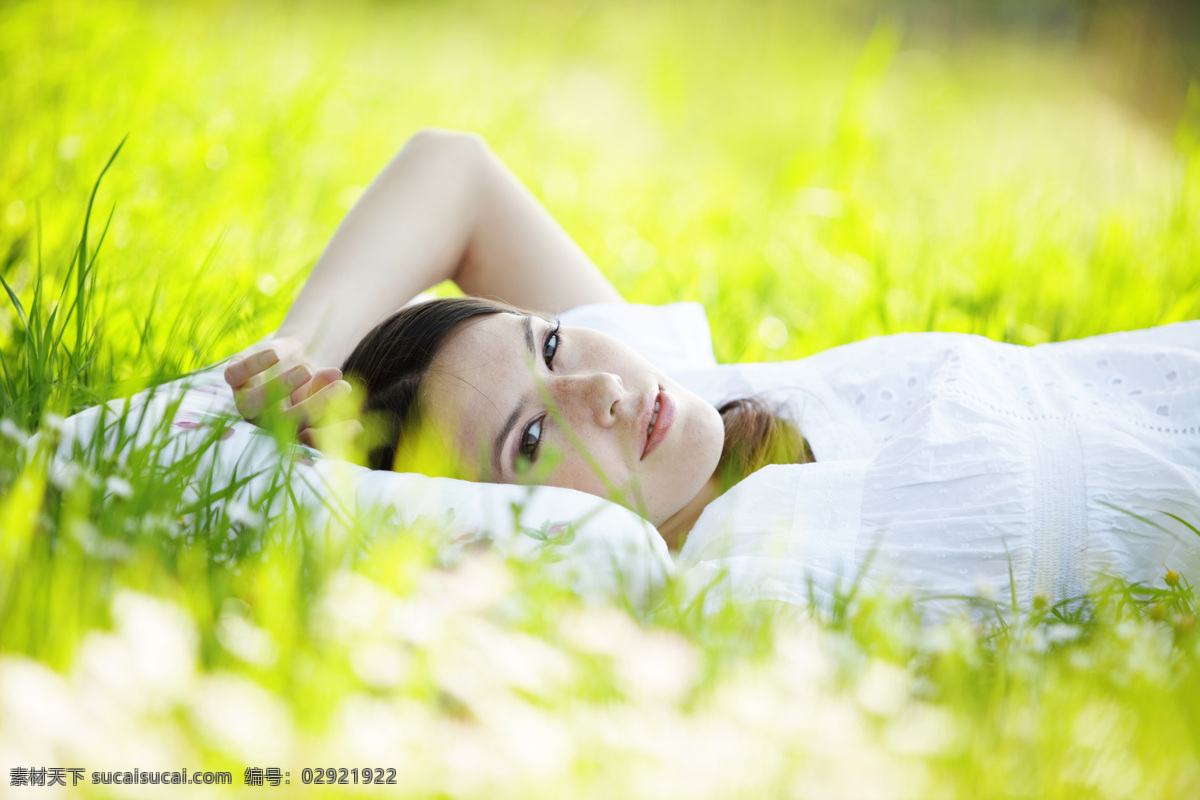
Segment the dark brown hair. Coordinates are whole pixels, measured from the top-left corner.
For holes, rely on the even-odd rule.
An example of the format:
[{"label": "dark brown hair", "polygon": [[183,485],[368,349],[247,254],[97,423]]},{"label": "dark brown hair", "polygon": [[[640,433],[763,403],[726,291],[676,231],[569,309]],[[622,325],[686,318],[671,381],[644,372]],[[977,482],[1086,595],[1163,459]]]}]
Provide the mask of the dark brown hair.
[{"label": "dark brown hair", "polygon": [[362,411],[368,440],[367,463],[372,469],[391,470],[397,467],[397,451],[404,431],[414,429],[419,422],[420,410],[419,396],[420,384],[447,338],[456,327],[467,320],[498,313],[517,313],[515,309],[475,297],[438,298],[404,307],[366,334],[340,367],[346,376],[360,383],[366,392]]},{"label": "dark brown hair", "polygon": [[[421,382],[450,333],[467,320],[498,313],[520,313],[516,309],[477,297],[439,298],[402,308],[366,335],[342,365],[342,372],[365,388],[363,411],[368,431],[368,464],[372,469],[390,470],[397,467],[397,455],[404,431],[413,429],[420,421],[419,391]],[[719,408],[725,430],[724,443],[717,470],[721,492],[765,465],[780,463],[805,463],[816,460],[797,428],[761,398],[752,397],[729,401]]]}]

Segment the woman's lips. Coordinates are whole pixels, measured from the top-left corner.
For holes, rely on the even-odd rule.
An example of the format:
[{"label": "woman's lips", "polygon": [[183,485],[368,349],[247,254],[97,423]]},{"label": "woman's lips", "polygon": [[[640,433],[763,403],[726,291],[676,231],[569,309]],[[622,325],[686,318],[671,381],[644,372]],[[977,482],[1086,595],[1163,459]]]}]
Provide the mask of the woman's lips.
[{"label": "woman's lips", "polygon": [[[649,413],[645,428],[645,439],[640,458],[644,459],[657,448],[665,438],[673,422],[675,414],[675,404],[669,395],[664,391],[660,390],[656,396]],[[657,415],[654,414],[657,407]]]}]

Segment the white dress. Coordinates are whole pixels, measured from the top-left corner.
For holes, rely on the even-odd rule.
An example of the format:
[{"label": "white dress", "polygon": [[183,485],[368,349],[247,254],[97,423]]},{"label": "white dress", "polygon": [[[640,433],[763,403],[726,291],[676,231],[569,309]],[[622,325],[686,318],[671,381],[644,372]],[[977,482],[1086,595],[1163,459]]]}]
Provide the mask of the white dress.
[{"label": "white dress", "polygon": [[1069,603],[1109,576],[1162,587],[1168,568],[1200,584],[1200,537],[1180,519],[1200,529],[1200,321],[1032,347],[1001,344],[978,336],[940,333],[898,334],[838,347],[797,362],[716,366],[703,310],[691,303],[660,308],[595,305],[567,312],[562,321],[602,329],[627,341],[712,403],[756,393],[786,405],[813,449],[817,463],[766,467],[743,481],[707,507],[678,556],[692,586],[709,586],[706,603],[765,599],[799,604],[828,602],[832,591],[861,577],[866,587],[887,587],[919,597],[925,610],[944,614],[991,597],[1002,606],[1029,606],[1039,594],[1052,603]]}]

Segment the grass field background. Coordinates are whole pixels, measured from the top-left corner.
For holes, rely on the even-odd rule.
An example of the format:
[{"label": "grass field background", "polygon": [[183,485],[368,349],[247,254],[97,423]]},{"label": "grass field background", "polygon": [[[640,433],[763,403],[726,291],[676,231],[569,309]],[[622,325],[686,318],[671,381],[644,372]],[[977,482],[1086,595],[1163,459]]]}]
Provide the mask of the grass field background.
[{"label": "grass field background", "polygon": [[[58,417],[224,358],[274,329],[335,226],[379,168],[420,127],[478,131],[633,302],[703,301],[721,361],[793,359],[872,335],[921,330],[963,331],[1028,344],[1200,318],[1200,83],[1189,82],[1195,38],[1148,39],[1169,3],[1016,3],[1004,14],[985,3],[741,2],[386,3],[44,2],[0,4],[0,274],[18,302],[0,305],[0,417],[0,794],[15,767],[198,769],[291,768],[293,787],[237,790],[291,793],[304,766],[398,767],[401,795],[417,797],[1194,797],[1200,794],[1200,637],[1187,580],[1096,596],[1094,616],[1061,620],[1052,608],[1027,609],[1012,626],[917,626],[903,599],[855,598],[848,609],[783,626],[755,608],[706,618],[669,604],[643,622],[618,608],[589,608],[534,569],[483,556],[445,570],[418,536],[387,538],[366,554],[307,539],[220,563],[211,556],[231,523],[181,530],[179,475],[87,466],[95,487],[56,484],[22,443],[29,432],[54,429]],[[120,142],[125,142],[97,191],[84,258],[76,251],[92,186]],[[124,796],[108,786],[62,790],[61,795]],[[308,792],[374,793],[351,785]]]}]

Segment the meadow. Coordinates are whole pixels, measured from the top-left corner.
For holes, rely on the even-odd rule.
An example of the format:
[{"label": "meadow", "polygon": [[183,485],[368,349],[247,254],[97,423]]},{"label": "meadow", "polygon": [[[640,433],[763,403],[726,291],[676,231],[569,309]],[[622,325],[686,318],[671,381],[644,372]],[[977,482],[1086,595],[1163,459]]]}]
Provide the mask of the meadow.
[{"label": "meadow", "polygon": [[[848,594],[834,607],[780,618],[775,609],[737,608],[706,617],[668,593],[650,613],[586,603],[534,565],[477,552],[447,565],[422,531],[375,531],[351,523],[338,539],[310,533],[299,521],[209,514],[183,490],[193,463],[164,468],[147,452],[119,465],[81,449],[67,478],[49,469],[43,448],[71,413],[213,364],[273,330],[340,219],[376,172],[415,131],[429,126],[478,131],[631,301],[705,303],[720,361],[791,360],[877,334],[939,329],[1032,344],[1200,318],[1200,82],[1156,117],[1107,89],[1102,75],[1124,68],[1065,32],[982,26],[950,36],[909,19],[905,4],[744,2],[180,2],[43,0],[0,4],[0,554],[0,794],[19,796],[18,771],[48,768],[229,770],[238,793],[428,797],[1186,798],[1200,796],[1200,634],[1191,576],[1165,567],[1155,583],[1098,590],[1084,610],[1041,604],[988,624],[956,619],[928,626],[906,597]],[[395,768],[397,785],[299,785],[304,767]],[[245,789],[246,767],[289,769],[292,785]],[[79,785],[58,796],[157,796],[147,788]],[[191,785],[170,793],[217,795],[218,787]]]}]

